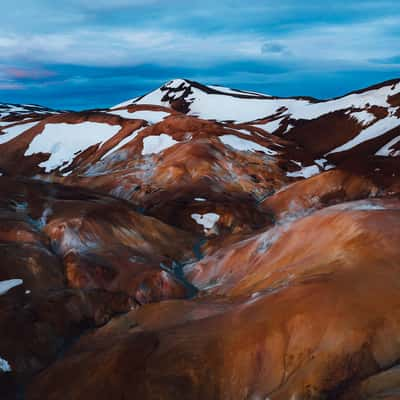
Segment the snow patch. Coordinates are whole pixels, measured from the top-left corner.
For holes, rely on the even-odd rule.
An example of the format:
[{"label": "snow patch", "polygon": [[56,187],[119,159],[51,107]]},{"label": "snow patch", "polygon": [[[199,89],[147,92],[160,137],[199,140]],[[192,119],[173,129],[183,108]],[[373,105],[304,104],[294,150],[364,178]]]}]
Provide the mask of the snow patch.
[{"label": "snow patch", "polygon": [[12,370],[7,360],[6,360],[1,357],[0,358],[0,371],[7,372],[11,372]]},{"label": "snow patch", "polygon": [[21,279],[12,279],[8,280],[0,281],[0,296],[5,294],[10,290],[13,288],[23,284],[23,280]]},{"label": "snow patch", "polygon": [[260,151],[268,155],[275,155],[278,153],[266,147],[260,145],[252,141],[244,139],[234,135],[223,135],[219,136],[219,140],[223,143],[237,150],[242,151]]},{"label": "snow patch", "polygon": [[176,89],[182,86],[184,88],[189,87],[189,83],[186,81],[182,79],[175,79],[170,81],[164,86],[167,88]]},{"label": "snow patch", "polygon": [[117,115],[122,117],[126,119],[141,119],[147,121],[151,124],[155,124],[160,122],[165,118],[170,115],[170,113],[162,111],[155,111],[145,110],[141,111],[129,112],[129,111],[125,109],[123,110],[117,110],[109,112],[109,114]]},{"label": "snow patch", "polygon": [[143,139],[143,146],[142,155],[155,154],[163,151],[168,148],[173,146],[179,142],[175,140],[170,136],[166,134],[162,134],[158,135],[152,135],[147,137]]},{"label": "snow patch", "polygon": [[58,123],[46,124],[44,130],[33,139],[24,155],[27,156],[39,153],[50,153],[49,159],[39,164],[46,172],[50,172],[59,167],[63,166],[63,170],[72,163],[76,155],[96,144],[102,145],[117,133],[122,127],[118,125],[110,125],[102,123],[89,122],[77,123],[79,124]]},{"label": "snow patch", "polygon": [[287,172],[286,176],[287,175],[289,177],[295,177],[309,178],[315,175],[320,173],[320,170],[317,165],[312,165],[310,166],[302,167],[302,169],[297,171],[291,172]]},{"label": "snow patch", "polygon": [[200,214],[194,213],[195,214],[191,214],[191,218],[195,220],[197,224],[201,225],[204,227],[204,231],[207,233],[209,230],[213,228],[216,223],[220,218],[221,217],[217,214],[213,213]]},{"label": "snow patch", "polygon": [[361,111],[359,112],[353,112],[349,114],[351,118],[353,118],[357,120],[360,124],[364,126],[369,124],[376,120],[376,117],[372,114],[367,111]]}]

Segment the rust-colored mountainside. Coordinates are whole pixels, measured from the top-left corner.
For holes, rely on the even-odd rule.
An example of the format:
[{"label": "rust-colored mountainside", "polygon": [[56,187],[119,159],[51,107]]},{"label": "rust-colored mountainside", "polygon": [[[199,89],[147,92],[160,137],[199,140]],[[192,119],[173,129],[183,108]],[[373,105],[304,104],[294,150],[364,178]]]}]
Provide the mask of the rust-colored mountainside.
[{"label": "rust-colored mountainside", "polygon": [[389,81],[324,102],[307,97],[283,98],[176,79],[145,95],[110,108],[75,112],[58,111],[34,105],[0,104],[0,400],[92,400],[125,399],[156,400],[215,400],[400,399],[400,80]]}]

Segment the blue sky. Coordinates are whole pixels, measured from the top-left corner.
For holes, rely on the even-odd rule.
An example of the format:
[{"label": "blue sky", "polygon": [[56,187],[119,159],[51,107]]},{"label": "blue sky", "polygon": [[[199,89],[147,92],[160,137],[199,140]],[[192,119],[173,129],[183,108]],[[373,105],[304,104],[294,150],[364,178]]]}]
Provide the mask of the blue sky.
[{"label": "blue sky", "polygon": [[325,98],[336,96],[383,80],[400,77],[400,2],[391,0],[302,1],[296,0],[267,1],[249,0],[70,0],[66,1],[44,0],[18,0],[18,5],[14,2],[4,2],[0,16],[0,102],[35,103],[63,109],[79,109],[109,106],[152,90],[168,80],[179,77],[244,89],[259,91],[278,96],[303,95]]}]

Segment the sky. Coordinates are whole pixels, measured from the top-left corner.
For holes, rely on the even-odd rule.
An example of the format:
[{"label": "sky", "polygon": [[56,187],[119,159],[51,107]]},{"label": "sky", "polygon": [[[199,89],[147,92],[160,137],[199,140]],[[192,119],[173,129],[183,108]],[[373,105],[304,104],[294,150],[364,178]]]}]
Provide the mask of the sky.
[{"label": "sky", "polygon": [[148,92],[175,78],[187,78],[206,84],[214,84],[280,96],[304,95],[323,99],[333,97],[389,79],[400,78],[400,0],[346,0],[314,1],[284,0],[276,1],[246,0],[52,0],[18,0],[18,4],[9,1],[1,3],[0,24],[0,102],[40,104],[58,109],[78,109],[107,107]]}]

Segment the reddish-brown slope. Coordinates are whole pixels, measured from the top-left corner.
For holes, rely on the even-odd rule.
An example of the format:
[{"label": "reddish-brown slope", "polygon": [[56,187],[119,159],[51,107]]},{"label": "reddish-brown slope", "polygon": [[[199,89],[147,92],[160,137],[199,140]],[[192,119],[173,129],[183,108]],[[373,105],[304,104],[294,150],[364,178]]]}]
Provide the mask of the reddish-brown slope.
[{"label": "reddish-brown slope", "polygon": [[[251,241],[246,245],[253,262],[247,262],[246,276],[242,279],[235,278],[232,284],[222,283],[220,292],[237,297],[230,308],[217,302],[212,316],[206,304],[198,303],[199,312],[188,319],[173,311],[177,304],[171,302],[169,315],[177,321],[174,327],[169,320],[157,325],[133,314],[130,318],[131,323],[115,324],[105,331],[105,335],[91,335],[77,344],[67,357],[39,376],[28,391],[28,399],[48,398],[83,399],[131,396],[146,399],[235,399],[264,398],[277,399],[334,397],[349,381],[367,377],[391,366],[400,356],[396,332],[400,329],[398,311],[400,307],[399,288],[399,202],[375,203],[375,209],[362,203],[356,203],[316,213],[293,224],[271,248],[252,253]],[[236,257],[244,251],[226,249],[225,263],[230,263],[232,270],[243,268],[243,260]],[[73,381],[74,385],[59,384]]]},{"label": "reddish-brown slope", "polygon": [[[152,299],[152,290],[156,300],[167,295],[171,289],[171,295],[177,290],[178,296],[183,295],[179,285],[168,274],[160,269],[160,262],[168,266],[175,260],[181,260],[193,257],[191,249],[195,242],[193,237],[166,225],[152,218],[141,215],[128,203],[109,197],[105,197],[86,190],[52,185],[31,181],[17,181],[2,177],[0,181],[0,205],[4,204],[2,210],[3,222],[1,230],[4,256],[11,257],[12,263],[7,263],[1,272],[8,268],[18,275],[14,265],[19,264],[38,274],[43,264],[53,276],[62,263],[65,276],[70,286],[84,288],[103,288],[113,291],[122,290],[133,296],[138,293],[138,300],[145,301]],[[30,262],[26,263],[25,258],[31,253],[36,255],[29,258]],[[50,281],[49,287],[57,287],[56,282]],[[40,282],[47,282],[51,277],[39,279]],[[55,263],[58,267],[52,267],[48,259]],[[40,259],[35,266],[33,257]],[[147,296],[142,294],[146,284]]]},{"label": "reddish-brown slope", "polygon": [[87,190],[23,179],[0,178],[0,283],[19,278],[23,283],[4,293],[0,293],[0,357],[6,360],[13,371],[5,376],[0,370],[0,394],[5,398],[13,398],[16,387],[55,360],[68,345],[85,330],[92,329],[105,323],[115,314],[128,311],[139,304],[171,298],[186,298],[194,291],[173,269],[174,262],[194,259],[193,248],[196,240],[189,234],[168,226],[157,220],[137,213],[132,205],[124,201]]}]

